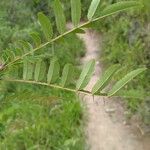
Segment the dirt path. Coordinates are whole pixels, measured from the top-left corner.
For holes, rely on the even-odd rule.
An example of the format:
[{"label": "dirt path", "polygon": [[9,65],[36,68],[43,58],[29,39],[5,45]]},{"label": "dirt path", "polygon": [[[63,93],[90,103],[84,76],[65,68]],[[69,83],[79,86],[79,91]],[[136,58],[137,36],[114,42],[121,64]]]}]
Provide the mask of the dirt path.
[{"label": "dirt path", "polygon": [[[107,99],[105,104],[104,106],[104,102],[103,98],[97,97],[95,97],[94,102],[92,97],[90,96],[85,96],[84,99],[85,105],[87,106],[88,118],[86,129],[87,141],[90,150],[149,150],[150,148],[150,144],[149,138],[141,136],[135,125],[126,125],[124,121],[125,121],[124,110],[123,105],[122,105],[120,100],[117,100]],[[78,36],[84,41],[87,51],[85,57],[82,59],[83,63],[93,58],[98,60],[100,50],[101,38],[96,32],[90,31],[86,31],[86,33]],[[97,61],[96,70],[93,76],[91,81],[86,89],[90,90],[99,77],[102,71],[101,66]]]}]

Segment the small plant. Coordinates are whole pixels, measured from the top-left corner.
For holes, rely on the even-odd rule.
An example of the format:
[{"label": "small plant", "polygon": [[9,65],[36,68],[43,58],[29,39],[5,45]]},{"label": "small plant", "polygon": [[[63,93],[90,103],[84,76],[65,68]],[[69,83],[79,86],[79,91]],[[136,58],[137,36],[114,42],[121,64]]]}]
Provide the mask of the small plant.
[{"label": "small plant", "polygon": [[[21,48],[15,48],[13,52],[10,48],[10,50],[5,50],[2,55],[1,59],[0,72],[1,81],[14,82],[26,83],[31,84],[42,85],[64,90],[76,93],[81,93],[93,95],[110,96],[114,95],[132,79],[142,72],[146,70],[146,68],[140,68],[135,70],[131,72],[126,75],[113,86],[111,90],[106,93],[102,92],[109,83],[112,77],[117,71],[120,68],[117,66],[113,66],[108,69],[101,78],[96,84],[93,88],[92,91],[88,91],[84,90],[91,78],[94,71],[95,64],[95,60],[91,60],[87,63],[82,71],[80,76],[76,82],[76,88],[70,88],[70,85],[74,79],[73,71],[74,67],[70,64],[66,64],[63,69],[61,72],[59,62],[58,63],[57,58],[51,58],[50,64],[48,68],[43,60],[43,56],[37,52],[44,48],[45,48],[71,33],[84,33],[85,28],[88,28],[92,23],[100,20],[108,16],[112,15],[116,13],[133,7],[137,7],[141,6],[141,3],[135,1],[131,1],[119,2],[106,7],[101,12],[98,17],[94,17],[97,8],[101,1],[99,0],[92,0],[91,4],[88,11],[87,18],[88,16],[88,21],[80,25],[81,13],[81,0],[71,0],[71,12],[72,20],[74,28],[68,31],[66,29],[66,20],[60,0],[54,0],[53,6],[55,17],[57,30],[60,35],[54,37],[51,22],[48,17],[43,14],[45,13],[39,12],[38,15],[38,20],[40,24],[45,38],[45,42],[43,42],[38,33],[34,32],[31,35],[34,41],[34,45],[26,41],[20,41]],[[9,71],[17,72],[17,68],[21,63],[22,69],[22,77],[15,78],[9,76]],[[47,54],[45,54],[44,56],[45,58]],[[62,73],[60,76],[60,72]]]}]

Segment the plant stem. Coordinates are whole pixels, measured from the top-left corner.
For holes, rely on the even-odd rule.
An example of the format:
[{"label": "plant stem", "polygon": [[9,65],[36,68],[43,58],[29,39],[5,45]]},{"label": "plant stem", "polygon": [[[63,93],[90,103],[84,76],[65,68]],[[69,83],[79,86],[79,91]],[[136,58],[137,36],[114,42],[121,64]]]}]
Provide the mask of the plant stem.
[{"label": "plant stem", "polygon": [[92,95],[92,93],[88,91],[80,91],[82,90],[78,91],[74,89],[62,87],[58,85],[50,84],[44,82],[40,82],[25,80],[11,79],[4,79],[1,81],[12,82],[25,83],[29,84],[33,84],[46,86],[58,89],[63,89],[61,90],[69,91],[75,93],[79,92],[79,93],[88,95]]}]

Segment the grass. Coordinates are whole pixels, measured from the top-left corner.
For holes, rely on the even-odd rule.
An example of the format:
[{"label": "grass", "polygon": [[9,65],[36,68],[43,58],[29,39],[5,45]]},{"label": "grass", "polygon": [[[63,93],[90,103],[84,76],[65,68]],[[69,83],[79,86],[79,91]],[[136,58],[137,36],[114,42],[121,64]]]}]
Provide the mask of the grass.
[{"label": "grass", "polygon": [[[83,108],[80,103],[79,98],[75,94],[45,87],[39,86],[18,84],[4,83],[0,82],[0,150],[64,150],[79,150],[84,149],[84,140],[83,125],[84,121],[83,116]],[[60,62],[62,68],[66,62],[71,63],[74,65],[79,65],[78,61],[80,57],[84,55],[84,47],[82,42],[74,35],[70,35],[65,38],[66,39],[62,39],[55,45],[53,50],[51,47],[49,47],[40,51],[45,51],[51,55],[54,49],[53,55],[57,56]],[[76,75],[81,71],[76,68]],[[50,58],[46,58],[46,61],[49,63]],[[14,71],[10,73],[14,76]]]},{"label": "grass", "polygon": [[[82,128],[83,123],[82,118],[83,120],[83,114],[82,108],[78,99],[74,94],[53,90],[43,87],[24,86],[20,88],[23,89],[14,93],[12,92],[7,93],[7,96],[3,96],[0,101],[1,105],[0,110],[0,149],[3,150],[7,149],[8,150],[22,150],[27,149],[27,150],[31,149],[50,150],[50,149],[55,150],[64,150],[68,149],[75,150],[79,150],[83,149],[84,145],[84,136]],[[53,97],[54,93],[57,96]],[[34,88],[35,92],[32,92]]]}]

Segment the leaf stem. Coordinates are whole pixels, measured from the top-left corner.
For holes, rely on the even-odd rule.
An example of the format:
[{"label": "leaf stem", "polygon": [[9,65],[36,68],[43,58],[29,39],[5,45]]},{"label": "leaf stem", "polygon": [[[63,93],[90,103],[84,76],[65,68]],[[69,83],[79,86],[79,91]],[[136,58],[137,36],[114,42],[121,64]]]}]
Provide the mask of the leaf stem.
[{"label": "leaf stem", "polygon": [[[62,87],[58,85],[50,84],[42,82],[39,82],[26,80],[10,79],[2,79],[4,80],[0,80],[0,81],[9,82],[25,83],[30,84],[34,84],[38,85],[47,86],[53,88],[62,90],[67,91],[74,93],[78,93],[87,95],[92,96],[94,95],[89,91],[83,90],[77,90],[69,88]],[[127,99],[131,98],[142,99],[141,97],[136,97],[123,95],[119,96],[120,95],[115,95],[110,97],[116,98],[129,98]],[[102,93],[100,94],[95,95],[93,96],[98,96],[102,98],[109,98],[109,96],[106,95],[108,94]]]},{"label": "leaf stem", "polygon": [[15,82],[22,83],[33,84],[46,86],[58,89],[63,89],[61,90],[69,91],[75,93],[79,92],[79,93],[88,95],[92,95],[93,94],[89,91],[84,91],[86,90],[82,91],[83,90],[78,91],[74,89],[62,87],[58,85],[45,83],[46,82],[39,82],[27,80],[23,80],[13,79],[4,79],[1,81],[10,82]]}]

